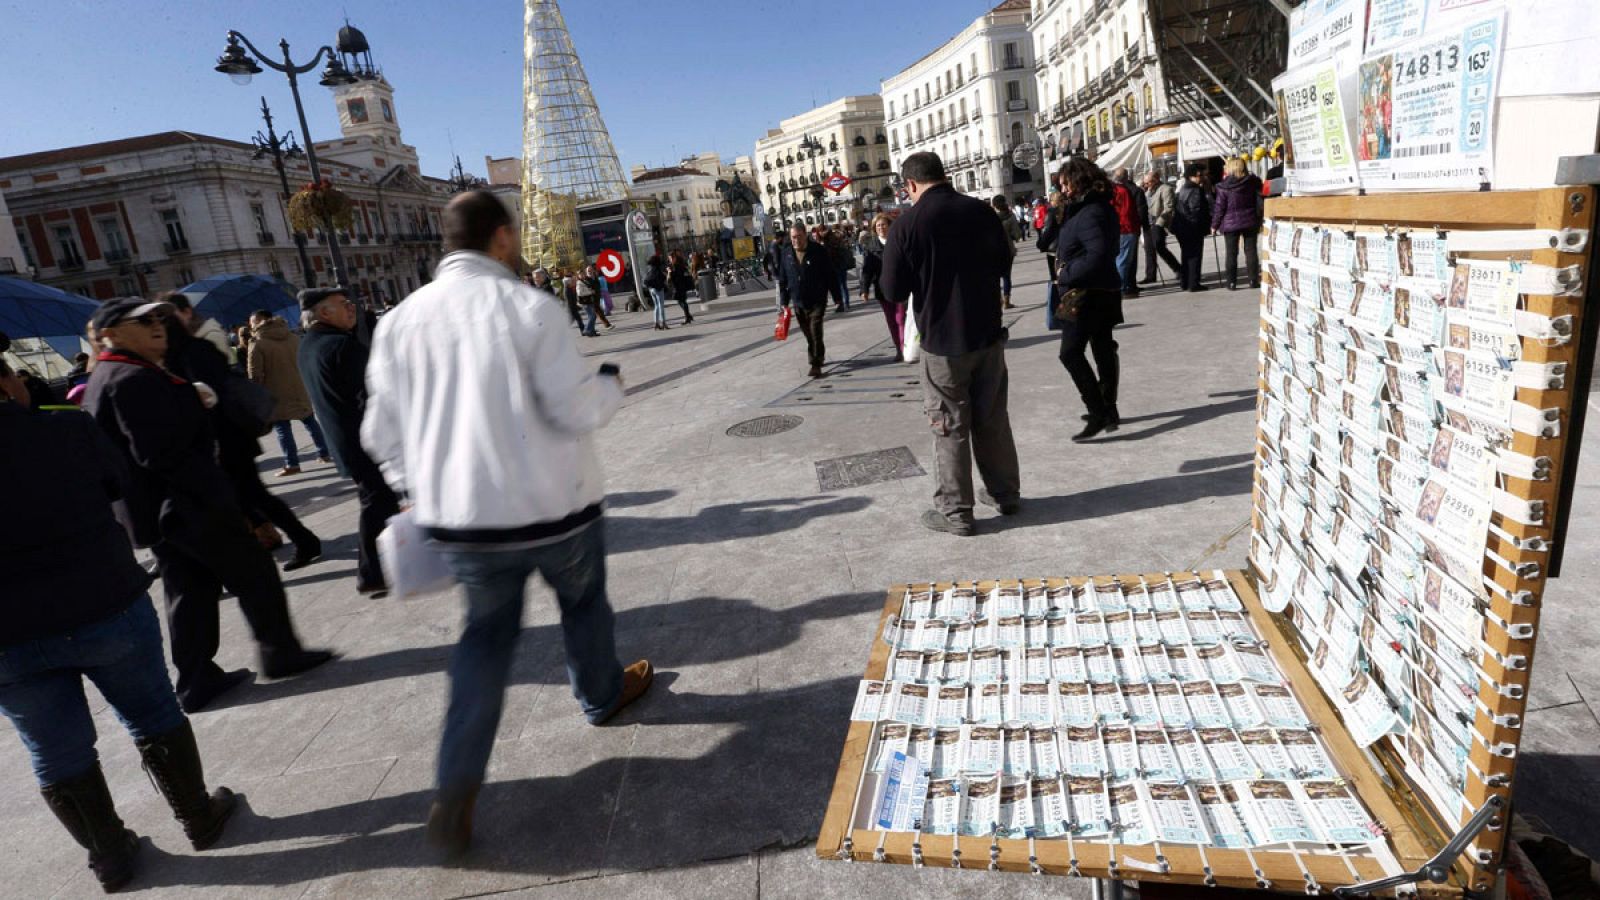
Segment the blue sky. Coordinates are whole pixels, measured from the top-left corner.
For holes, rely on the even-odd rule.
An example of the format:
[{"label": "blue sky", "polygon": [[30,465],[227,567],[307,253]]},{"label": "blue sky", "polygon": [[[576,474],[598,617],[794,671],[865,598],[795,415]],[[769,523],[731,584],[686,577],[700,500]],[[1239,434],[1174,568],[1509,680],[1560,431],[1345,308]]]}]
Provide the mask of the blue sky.
[{"label": "blue sky", "polygon": [[[299,61],[333,39],[344,15],[365,32],[395,92],[405,139],[418,147],[425,173],[444,176],[458,152],[469,171],[483,172],[482,158],[521,152],[522,3],[518,0],[415,2],[276,0],[269,3],[56,0],[50,3],[0,2],[0,110],[0,157],[180,128],[245,141],[261,127],[257,106],[264,94],[282,128],[294,125],[287,81],[270,70],[243,88],[211,69],[233,27],[265,50],[287,37]],[[566,0],[562,10],[625,168],[637,163],[660,165],[706,149],[728,157],[751,152],[755,139],[782,119],[847,93],[877,93],[880,81],[955,34],[994,3],[965,0],[704,0],[671,4],[638,0]],[[322,141],[338,134],[330,93],[313,81],[301,85],[312,135]]]}]

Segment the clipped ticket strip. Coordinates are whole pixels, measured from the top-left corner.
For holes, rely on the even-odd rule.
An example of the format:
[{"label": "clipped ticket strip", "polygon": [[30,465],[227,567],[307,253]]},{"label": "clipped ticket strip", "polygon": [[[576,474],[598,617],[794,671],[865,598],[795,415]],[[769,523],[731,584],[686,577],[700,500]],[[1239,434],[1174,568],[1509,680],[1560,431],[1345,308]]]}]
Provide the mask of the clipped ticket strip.
[{"label": "clipped ticket strip", "polygon": [[[1560,288],[1571,274],[1517,261],[1453,259],[1451,237],[1438,232],[1353,232],[1339,226],[1268,221],[1269,276],[1263,291],[1259,456],[1255,497],[1257,525],[1250,550],[1264,607],[1292,621],[1313,673],[1361,747],[1386,739],[1445,822],[1462,820],[1478,714],[1484,659],[1517,669],[1484,641],[1492,590],[1506,594],[1484,571],[1509,563],[1486,551],[1494,514],[1525,524],[1542,524],[1542,509],[1499,489],[1503,477],[1548,478],[1549,461],[1513,453],[1514,435],[1552,436],[1556,416],[1518,403],[1516,387],[1558,388],[1565,371],[1522,361],[1524,341],[1564,342],[1571,321],[1534,315],[1518,306],[1527,287]],[[1523,625],[1509,635],[1528,640],[1533,626]],[[1508,756],[1513,745],[1495,745],[1488,752]]]},{"label": "clipped ticket strip", "polygon": [[[1167,844],[1236,849],[1355,848],[1381,841],[1382,830],[1343,781],[1327,749],[1256,633],[1231,585],[1219,573],[1173,575],[1162,581],[1095,581],[1069,586],[907,591],[899,615],[888,618],[882,638],[892,647],[885,679],[860,682],[851,718],[875,723],[862,794],[857,800],[874,830],[978,838],[1093,842],[1135,847]],[[1379,689],[1349,701],[1356,707],[1389,713]]]}]

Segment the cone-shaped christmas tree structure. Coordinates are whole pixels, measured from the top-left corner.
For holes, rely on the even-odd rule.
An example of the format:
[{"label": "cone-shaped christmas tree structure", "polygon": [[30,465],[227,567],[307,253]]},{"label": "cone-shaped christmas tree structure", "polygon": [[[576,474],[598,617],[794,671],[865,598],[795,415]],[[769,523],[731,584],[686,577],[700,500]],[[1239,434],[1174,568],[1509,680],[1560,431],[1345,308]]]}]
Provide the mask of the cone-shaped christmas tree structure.
[{"label": "cone-shaped christmas tree structure", "polygon": [[627,189],[619,161],[557,3],[553,0],[527,0],[525,15],[524,137],[522,194],[523,250],[527,262],[548,267],[579,267],[585,260],[575,207],[581,204],[625,198]]}]

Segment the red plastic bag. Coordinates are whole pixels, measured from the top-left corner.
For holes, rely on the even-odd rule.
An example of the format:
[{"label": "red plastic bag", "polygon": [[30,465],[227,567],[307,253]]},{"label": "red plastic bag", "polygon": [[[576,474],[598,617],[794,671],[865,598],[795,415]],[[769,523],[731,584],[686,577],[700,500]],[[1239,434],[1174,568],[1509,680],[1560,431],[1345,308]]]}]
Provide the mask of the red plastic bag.
[{"label": "red plastic bag", "polygon": [[792,322],[792,311],[790,307],[785,306],[780,311],[774,331],[774,338],[778,341],[786,341],[789,335]]}]

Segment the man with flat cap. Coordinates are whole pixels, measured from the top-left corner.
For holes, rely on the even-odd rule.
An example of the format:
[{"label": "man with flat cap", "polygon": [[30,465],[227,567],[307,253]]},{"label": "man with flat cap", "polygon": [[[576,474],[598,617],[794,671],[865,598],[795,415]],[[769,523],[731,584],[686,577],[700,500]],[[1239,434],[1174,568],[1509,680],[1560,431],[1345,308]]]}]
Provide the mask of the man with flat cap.
[{"label": "man with flat cap", "polygon": [[360,443],[360,431],[367,400],[365,378],[369,347],[356,335],[360,312],[341,287],[302,290],[298,296],[307,328],[298,350],[300,374],[310,396],[315,415],[325,431],[331,453],[339,472],[356,483],[359,508],[358,530],[359,542],[357,592],[381,597],[388,592],[374,542],[389,518],[399,513],[398,499]]},{"label": "man with flat cap", "polygon": [[116,511],[136,546],[152,549],[164,588],[178,698],[185,712],[196,712],[249,677],[248,669],[225,672],[213,661],[219,647],[219,601],[224,586],[235,594],[258,646],[263,674],[274,679],[300,673],[333,659],[329,651],[304,649],[295,633],[276,564],[251,532],[228,479],[217,462],[217,448],[206,409],[218,402],[215,387],[182,379],[159,364],[168,350],[166,329],[171,305],[134,298],[108,299],[90,318],[101,353],[88,383],[83,404],[130,464],[130,484]]}]

